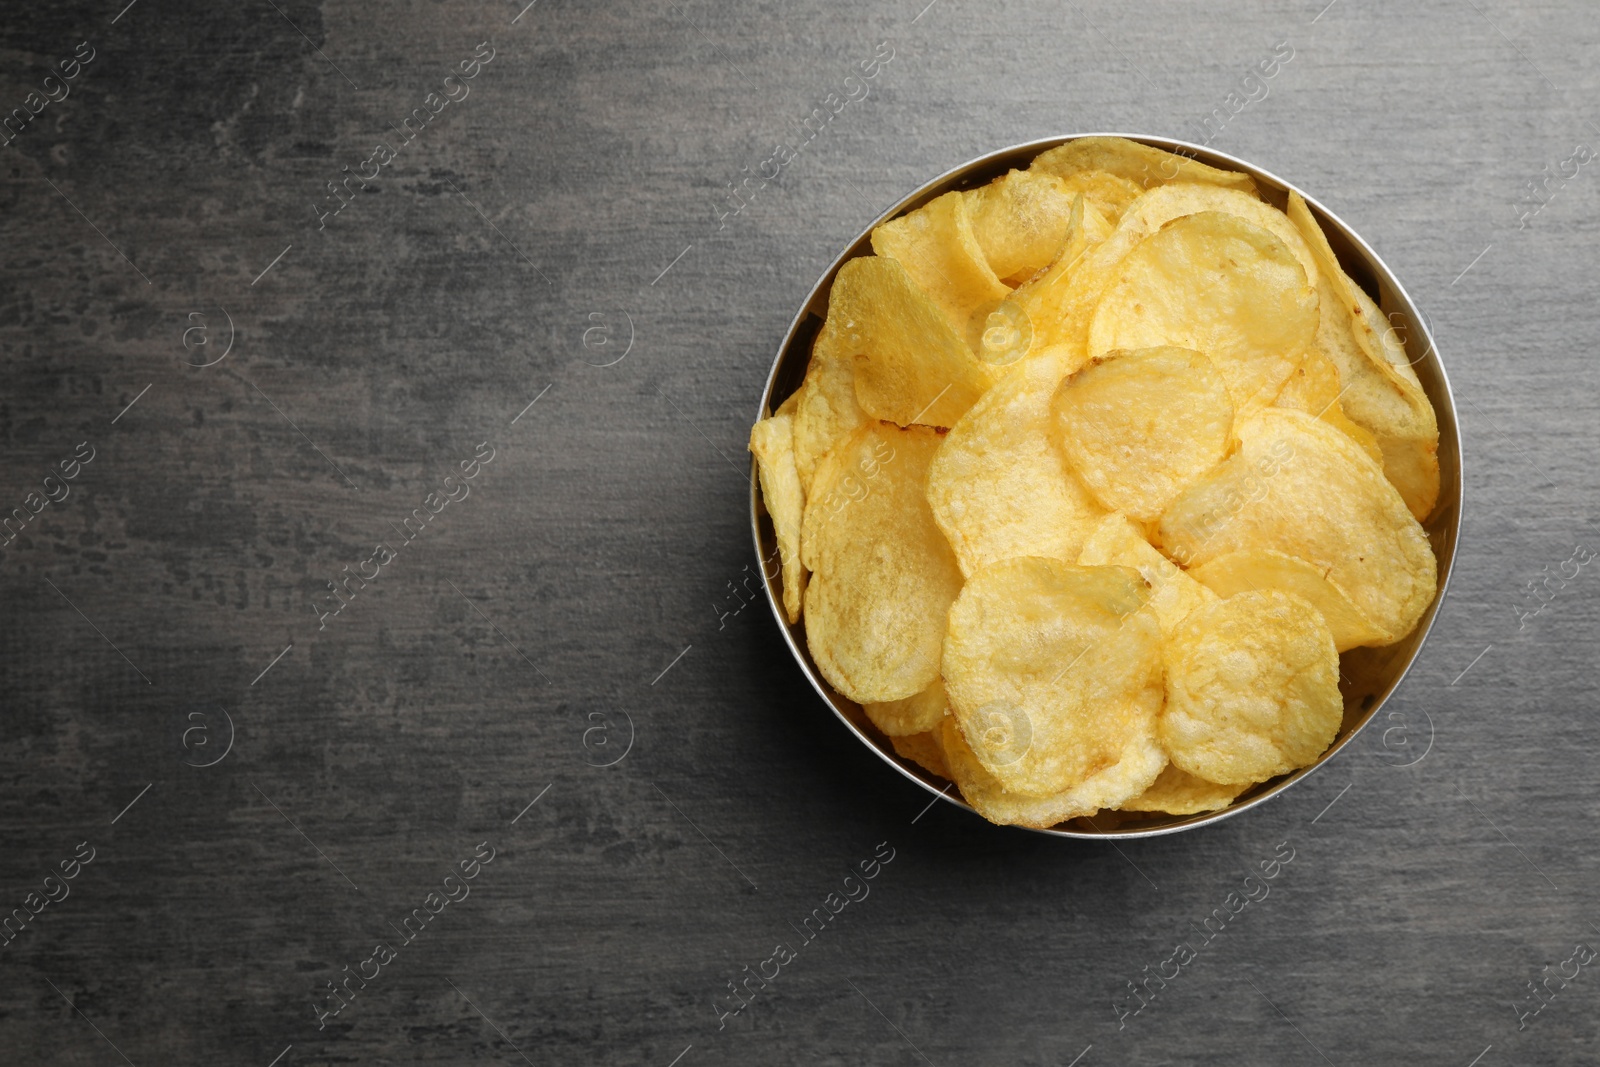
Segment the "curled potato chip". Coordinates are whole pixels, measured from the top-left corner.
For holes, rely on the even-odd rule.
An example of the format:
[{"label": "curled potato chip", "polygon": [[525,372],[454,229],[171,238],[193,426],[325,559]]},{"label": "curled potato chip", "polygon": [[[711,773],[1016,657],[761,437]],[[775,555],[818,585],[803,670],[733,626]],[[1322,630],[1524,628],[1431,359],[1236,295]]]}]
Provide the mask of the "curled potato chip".
[{"label": "curled potato chip", "polygon": [[1193,578],[1224,599],[1241,592],[1275,589],[1296,594],[1317,608],[1327,624],[1339,652],[1363,645],[1381,646],[1391,643],[1392,636],[1373,624],[1324,570],[1302,559],[1271,549],[1255,548],[1226,553],[1194,568],[1189,573]]},{"label": "curled potato chip", "polygon": [[1163,347],[1105,353],[1061,383],[1053,402],[1057,440],[1070,465],[1104,508],[1122,512],[1142,522],[1154,521],[1186,485],[1212,467],[1225,454],[1232,435],[1233,409],[1226,383],[1205,354],[1181,348]]},{"label": "curled potato chip", "polygon": [[809,491],[817,465],[824,455],[869,419],[856,400],[854,361],[850,353],[840,350],[838,329],[826,323],[815,341],[802,387],[789,399],[794,402],[792,432],[796,467],[803,489]]},{"label": "curled potato chip", "polygon": [[951,773],[945,759],[941,740],[942,728],[937,724],[927,732],[904,736],[891,736],[890,740],[896,753],[903,758],[911,760],[932,774],[947,779],[951,779]]},{"label": "curled potato chip", "polygon": [[892,738],[924,733],[936,727],[947,711],[948,703],[942,680],[937,677],[928,687],[909,697],[894,701],[863,704],[863,710],[875,726],[886,735]]},{"label": "curled potato chip", "polygon": [[1146,188],[1176,181],[1202,183],[1238,189],[1253,194],[1256,186],[1247,174],[1217,169],[1193,159],[1118,137],[1083,137],[1044,152],[1034,159],[1030,168],[1066,178],[1083,171],[1104,171]]},{"label": "curled potato chip", "polygon": [[1170,345],[1196,350],[1209,357],[1226,382],[1236,412],[1244,413],[1272,402],[1317,334],[1317,296],[1290,250],[1276,236],[1235,216],[1209,211],[1179,217],[1140,243],[1115,267],[1116,278],[1105,290],[1090,323],[1086,350],[1091,358],[1115,349],[1136,349]]},{"label": "curled potato chip", "polygon": [[1052,262],[1065,239],[1073,201],[1059,178],[1036,172],[1014,170],[986,185],[962,194],[967,200],[972,232],[992,273],[1002,280],[1020,276],[1023,281]]},{"label": "curled potato chip", "polygon": [[1020,364],[1012,374],[993,388],[954,425],[940,448],[929,471],[928,498],[935,519],[954,550],[964,575],[969,576],[990,562],[1015,556],[1049,556],[1073,563],[1085,536],[1103,512],[1071,473],[1049,438],[1050,401],[1067,370],[1063,353],[1049,350]]},{"label": "curled potato chip", "polygon": [[1120,566],[1135,569],[1150,587],[1146,605],[1154,614],[1164,635],[1192,610],[1216,598],[1215,594],[1179,568],[1148,543],[1138,529],[1121,513],[1113,513],[1104,517],[1085,542],[1077,560],[1078,564],[1086,566]]},{"label": "curled potato chip", "polygon": [[1005,371],[978,361],[968,343],[956,334],[945,314],[915,282],[897,260],[880,256],[864,256],[849,261],[842,266],[830,291],[827,328],[836,331],[837,350],[855,357],[854,384],[858,404],[868,415],[902,425],[951,426]]},{"label": "curled potato chip", "polygon": [[1314,345],[1303,356],[1301,362],[1274,400],[1272,406],[1302,411],[1319,418],[1340,430],[1361,446],[1374,461],[1382,465],[1383,455],[1376,439],[1371,432],[1348,418],[1339,402],[1341,390],[1337,368],[1318,346]]},{"label": "curled potato chip", "polygon": [[953,190],[904,215],[875,227],[871,239],[875,253],[898,261],[914,281],[942,308],[954,332],[975,349],[985,316],[1010,292],[992,270],[974,233],[965,193]]},{"label": "curled potato chip", "polygon": [[1437,586],[1437,563],[1427,537],[1381,469],[1346,435],[1305,413],[1267,407],[1235,425],[1240,449],[1187,489],[1162,516],[1157,529],[1158,548],[1191,570],[1228,552],[1269,547],[1312,563],[1341,588],[1372,624],[1398,640],[1411,631],[1432,600]]},{"label": "curled potato chip", "polygon": [[1167,702],[1160,721],[1160,738],[1174,765],[1191,774],[1223,785],[1249,785],[1312,763],[1332,743],[1343,717],[1343,701],[1338,688],[1339,664],[1332,637],[1320,613],[1310,603],[1290,592],[1243,592],[1197,609],[1177,627],[1166,644]]},{"label": "curled potato chip", "polygon": [[1019,557],[995,563],[973,574],[950,610],[942,671],[954,716],[977,761],[1006,791],[1036,798],[1055,797],[1081,815],[1116,805],[1146,789],[1165,761],[1154,735],[1155,716],[1161,705],[1161,637],[1154,617],[1142,611],[1147,589],[1135,571],[1120,567],[1081,567],[1042,557]]},{"label": "curled potato chip", "polygon": [[1383,468],[1418,521],[1428,518],[1437,502],[1440,481],[1437,464],[1438,430],[1436,415],[1395,332],[1371,298],[1343,272],[1324,234],[1301,196],[1291,192],[1287,213],[1319,260],[1322,311],[1316,343],[1336,365],[1340,377],[1342,407],[1351,420],[1371,432],[1380,448]]},{"label": "curled potato chip", "polygon": [[947,612],[961,586],[960,568],[928,510],[925,493],[927,468],[941,440],[938,432],[921,426],[903,430],[880,422],[865,425],[822,460],[808,500],[802,530],[802,552],[814,572],[805,594],[806,637],[820,673],[843,695],[862,704],[895,701],[920,693],[938,678]]},{"label": "curled potato chip", "polygon": [[[1008,791],[1000,781],[986,770],[966,740],[956,718],[950,715],[942,722],[939,732],[940,746],[950,778],[958,786],[963,797],[981,816],[996,824],[1047,828],[1070,819],[1094,815],[1097,809],[1088,803],[1085,788],[1070,789],[1045,797],[1033,797]],[[1126,779],[1154,781],[1167,760],[1158,748],[1141,746],[1113,769]],[[1115,794],[1123,792],[1121,785],[1105,791]]]},{"label": "curled potato chip", "polygon": [[1315,288],[1320,272],[1315,256],[1298,229],[1284,213],[1253,194],[1237,188],[1186,181],[1177,181],[1151,189],[1129,205],[1121,224],[1128,229],[1141,228],[1146,235],[1157,231],[1172,219],[1205,211],[1215,211],[1236,216],[1248,223],[1271,233],[1282,241],[1305,272],[1308,284]]},{"label": "curled potato chip", "polygon": [[1177,815],[1197,814],[1226,808],[1244,790],[1245,784],[1223,785],[1207,781],[1169,764],[1150,787],[1138,796],[1122,804],[1119,810],[1134,812],[1159,812]]},{"label": "curled potato chip", "polygon": [[[1071,311],[1085,300],[1085,270],[1091,259],[1090,252],[1112,233],[1110,225],[1081,195],[1074,198],[1066,238],[1051,264],[1017,289],[997,310],[1001,320],[997,325],[1010,321],[1021,326],[1010,347],[995,344],[988,331],[981,338],[980,358],[992,363],[1005,363],[1023,353],[1032,355],[1068,340],[1067,328],[1072,322]],[[1071,347],[1069,363],[1074,370],[1084,360],[1082,339],[1078,337]]]},{"label": "curled potato chip", "polygon": [[780,557],[784,608],[790,624],[797,622],[800,616],[806,575],[800,559],[800,535],[804,504],[804,496],[794,459],[792,415],[781,414],[760,421],[752,428],[749,445],[757,460],[762,498],[772,519]]}]

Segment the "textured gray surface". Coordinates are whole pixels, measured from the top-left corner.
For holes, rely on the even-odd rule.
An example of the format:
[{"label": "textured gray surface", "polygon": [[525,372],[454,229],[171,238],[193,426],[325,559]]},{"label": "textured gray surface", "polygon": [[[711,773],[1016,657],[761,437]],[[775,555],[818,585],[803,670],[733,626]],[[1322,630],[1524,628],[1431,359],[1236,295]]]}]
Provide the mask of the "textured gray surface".
[{"label": "textured gray surface", "polygon": [[[619,1063],[1297,1063],[1582,1064],[1596,1059],[1600,960],[1518,1025],[1530,981],[1555,973],[1596,930],[1596,573],[1587,566],[1533,617],[1527,586],[1600,542],[1595,525],[1597,168],[1585,165],[1522,227],[1526,182],[1595,143],[1600,20],[1587,5],[1482,3],[1117,6],[1106,3],[645,5],[182,3],[11,5],[0,28],[0,106],[9,111],[85,40],[95,56],[0,156],[0,508],[10,511],[85,440],[95,456],[0,556],[0,907],[21,909],[83,841],[95,858],[0,951],[0,1059],[7,1063]],[[1073,130],[1122,129],[1185,137],[1283,40],[1295,57],[1212,142],[1311,190],[1376,247],[1431,317],[1458,396],[1466,455],[1466,520],[1451,597],[1392,714],[1284,799],[1206,831],[1112,848],[995,829],[925,800],[859,748],[803,684],[763,607],[726,615],[751,556],[743,440],[775,343],[818,272],[878,209],[950,165],[1000,145]],[[496,56],[325,230],[313,206],[485,39]],[[885,841],[895,857],[834,922],[720,1030],[716,1002]],[[486,440],[495,458],[323,629],[312,605]],[[1142,1012],[1119,1023],[1112,1005],[1286,841],[1295,858]],[[495,859],[324,1028],[314,1005],[483,843]],[[718,222],[727,183],[755,170],[885,40],[894,57],[746,210]]]}]

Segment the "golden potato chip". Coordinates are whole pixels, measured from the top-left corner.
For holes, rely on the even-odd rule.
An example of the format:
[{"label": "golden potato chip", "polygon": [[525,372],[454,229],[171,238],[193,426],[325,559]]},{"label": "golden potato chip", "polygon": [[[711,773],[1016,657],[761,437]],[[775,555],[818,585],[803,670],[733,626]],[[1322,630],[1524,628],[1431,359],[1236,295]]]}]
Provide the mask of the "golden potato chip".
[{"label": "golden potato chip", "polygon": [[954,332],[975,349],[987,315],[1011,292],[993,272],[973,231],[965,193],[955,191],[943,195],[917,209],[874,228],[871,238],[873,249],[881,257],[892,258],[901,264],[914,282],[934,300],[944,312]]},{"label": "golden potato chip", "polygon": [[1136,349],[1170,345],[1196,350],[1209,357],[1226,382],[1236,412],[1245,413],[1272,402],[1316,336],[1318,320],[1317,297],[1289,248],[1275,236],[1235,216],[1214,212],[1202,212],[1174,219],[1134,248],[1115,268],[1116,278],[1106,289],[1090,321],[1087,352],[1091,358],[1115,349]]},{"label": "golden potato chip", "polygon": [[1303,355],[1300,365],[1281,389],[1272,406],[1305,412],[1319,418],[1340,430],[1357,443],[1376,463],[1383,464],[1383,455],[1373,434],[1346,416],[1339,401],[1341,390],[1337,368],[1316,344]]},{"label": "golden potato chip", "polygon": [[863,256],[845,263],[836,277],[829,298],[828,329],[837,329],[838,351],[855,355],[854,385],[858,404],[869,416],[903,425],[951,426],[1005,371],[978,361],[968,343],[958,336],[938,306],[919,288],[898,261],[880,256]]},{"label": "golden potato chip", "polygon": [[1205,211],[1215,211],[1236,216],[1255,227],[1268,231],[1281,240],[1305,272],[1308,284],[1315,288],[1319,274],[1316,257],[1297,228],[1282,211],[1264,202],[1252,193],[1229,187],[1183,181],[1151,188],[1128,207],[1118,227],[1130,230],[1142,229],[1145,235],[1154,233],[1173,219]]},{"label": "golden potato chip", "polygon": [[1157,529],[1158,547],[1185,567],[1194,568],[1224,554],[1243,549],[1272,548],[1314,564],[1343,589],[1372,624],[1399,639],[1409,633],[1433,599],[1437,582],[1437,563],[1427,537],[1381,469],[1346,435],[1305,413],[1268,407],[1235,425],[1240,449],[1187,489],[1162,516]]},{"label": "golden potato chip", "polygon": [[1321,293],[1322,312],[1317,342],[1339,369],[1342,406],[1350,419],[1373,433],[1383,457],[1383,468],[1416,518],[1425,520],[1437,503],[1439,476],[1437,465],[1438,429],[1436,416],[1400,342],[1373,300],[1344,274],[1327,240],[1301,196],[1290,193],[1288,215],[1305,237],[1322,266]]},{"label": "golden potato chip", "polygon": [[911,760],[932,774],[950,780],[951,774],[945,759],[940,738],[942,730],[937,724],[930,731],[906,736],[891,736],[890,740],[896,753],[903,758]]},{"label": "golden potato chip", "polygon": [[1165,760],[1155,737],[1155,717],[1161,705],[1161,639],[1155,618],[1142,610],[1148,590],[1136,572],[1123,567],[1081,567],[1042,557],[1019,557],[995,563],[973,574],[950,610],[942,670],[954,717],[980,765],[1007,791],[1034,798],[1055,797],[1076,815],[1116,806],[1142,791],[1154,780]]},{"label": "golden potato chip", "polygon": [[786,398],[773,413],[775,415],[782,415],[793,416],[798,406],[801,399],[801,390],[798,389]]},{"label": "golden potato chip", "polygon": [[1122,804],[1118,810],[1132,812],[1159,812],[1177,815],[1197,814],[1226,808],[1247,787],[1241,784],[1223,785],[1207,781],[1170,764],[1161,773],[1153,784],[1140,795]]},{"label": "golden potato chip", "polygon": [[1143,536],[1124,515],[1114,512],[1104,517],[1085,542],[1076,563],[1085,566],[1120,566],[1135,569],[1150,587],[1146,605],[1154,614],[1163,634],[1169,633],[1191,610],[1215,599],[1215,594],[1179,568],[1148,543]]},{"label": "golden potato chip", "polygon": [[931,684],[916,694],[900,700],[861,705],[870,721],[881,731],[892,738],[924,733],[935,728],[946,713],[948,703],[942,679],[936,678]]},{"label": "golden potato chip", "polygon": [[852,354],[840,349],[840,331],[826,323],[814,343],[803,385],[791,399],[795,400],[792,431],[796,466],[803,490],[809,492],[817,465],[824,455],[870,419],[856,401],[855,364]]},{"label": "golden potato chip", "polygon": [[1049,441],[1051,399],[1067,368],[1063,352],[1049,350],[1020,364],[1012,374],[993,388],[954,425],[929,470],[928,497],[935,520],[950,542],[966,577],[993,561],[1018,556],[1047,556],[1074,563],[1085,536],[1103,512],[1067,468],[1063,456]]},{"label": "golden potato chip", "polygon": [[[1071,310],[1085,301],[1085,283],[1082,276],[1090,251],[1111,234],[1110,224],[1081,196],[1074,198],[1065,241],[1050,266],[1019,287],[991,316],[994,326],[1020,328],[1018,337],[1008,346],[994,343],[993,333],[987,331],[980,339],[979,357],[993,364],[1005,364],[1024,352],[1032,356],[1066,339]],[[1072,348],[1069,364],[1072,370],[1085,359],[1081,339]]]},{"label": "golden potato chip", "polygon": [[780,556],[784,607],[791,625],[799,620],[806,575],[800,559],[800,535],[804,504],[804,496],[794,458],[792,424],[792,415],[782,414],[761,420],[752,428],[749,445],[757,460],[762,499],[772,520]]},{"label": "golden potato chip", "polygon": [[1014,170],[988,184],[960,195],[966,197],[972,232],[992,273],[1003,281],[1017,275],[1023,281],[1051,263],[1065,240],[1073,201],[1059,178],[1036,172]]},{"label": "golden potato chip", "polygon": [[1343,701],[1338,688],[1339,664],[1332,637],[1320,613],[1309,602],[1289,592],[1243,592],[1197,609],[1177,627],[1166,646],[1166,705],[1160,719],[1160,738],[1174,765],[1191,774],[1219,784],[1246,785],[1311,764],[1333,742],[1343,717]]},{"label": "golden potato chip", "polygon": [[[1096,810],[1085,796],[1086,788],[1069,789],[1046,797],[1032,797],[1008,791],[997,778],[986,770],[966,740],[956,718],[950,715],[943,720],[939,733],[941,751],[949,773],[945,775],[958,786],[963,798],[984,818],[996,824],[1046,828],[1074,818],[1092,816]],[[1122,770],[1127,778],[1148,778],[1152,783],[1165,763],[1165,757],[1157,747],[1141,747],[1135,755],[1126,759],[1112,771]],[[1123,792],[1123,786],[1103,791],[1115,794]],[[1137,763],[1139,774],[1133,774]]]},{"label": "golden potato chip", "polygon": [[1388,323],[1380,310],[1361,288],[1351,285],[1352,290],[1361,309],[1361,315],[1374,329],[1377,350],[1405,382],[1407,394],[1412,404],[1426,409],[1418,436],[1385,436],[1378,440],[1384,470],[1418,520],[1425,521],[1436,506],[1441,486],[1438,450],[1439,437],[1436,416],[1396,331],[1390,324],[1376,329],[1379,323]]},{"label": "golden potato chip", "polygon": [[1363,645],[1379,646],[1392,643],[1393,637],[1372,623],[1325,571],[1300,558],[1271,549],[1255,548],[1226,553],[1194,568],[1189,572],[1191,577],[1224,599],[1241,592],[1273,589],[1296,594],[1314,606],[1324,618],[1339,652]]},{"label": "golden potato chip", "polygon": [[1093,170],[1105,171],[1147,189],[1173,181],[1195,182],[1238,189],[1253,194],[1256,186],[1247,174],[1217,169],[1193,159],[1117,137],[1083,137],[1054,148],[1035,157],[1030,168],[1068,179],[1078,172]]},{"label": "golden potato chip", "polygon": [[862,704],[895,701],[918,694],[938,678],[947,613],[961,586],[960,570],[928,507],[925,494],[927,469],[942,438],[925,426],[902,430],[882,422],[865,425],[823,459],[808,497],[802,531],[802,551],[813,571],[804,602],[808,646],[821,673],[843,695]]},{"label": "golden potato chip", "polygon": [[1232,436],[1233,408],[1226,383],[1206,355],[1183,348],[1163,347],[1105,353],[1062,382],[1053,402],[1057,440],[1071,467],[1103,507],[1122,512],[1142,522],[1154,521],[1185,486],[1211,468],[1224,456]]}]

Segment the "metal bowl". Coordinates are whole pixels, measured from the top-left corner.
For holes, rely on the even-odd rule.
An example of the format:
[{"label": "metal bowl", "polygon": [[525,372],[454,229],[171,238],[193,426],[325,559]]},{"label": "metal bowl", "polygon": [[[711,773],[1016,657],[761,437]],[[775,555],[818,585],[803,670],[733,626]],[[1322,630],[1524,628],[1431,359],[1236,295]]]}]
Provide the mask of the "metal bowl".
[{"label": "metal bowl", "polygon": [[[1084,136],[1117,136],[1188,156],[1212,166],[1250,174],[1265,199],[1283,209],[1291,190],[1299,191],[1321,225],[1346,272],[1379,304],[1400,337],[1438,417],[1441,490],[1437,507],[1424,525],[1439,563],[1438,593],[1412,633],[1396,644],[1376,649],[1359,648],[1341,655],[1345,714],[1335,741],[1313,765],[1253,786],[1222,811],[1187,816],[1102,812],[1092,821],[1078,818],[1038,832],[1069,838],[1126,838],[1154,836],[1199,828],[1242,813],[1301,781],[1341,750],[1378,712],[1413,664],[1442,604],[1454,562],[1462,506],[1462,471],[1456,407],[1427,322],[1391,271],[1361,238],[1309,194],[1259,167],[1206,147],[1165,138],[1130,134],[1081,134],[1049,138],[1001,149],[965,163],[921,186],[868,225],[826,270],[791,323],[769,373],[757,417],[766,418],[803,381],[813,339],[823,323],[832,282],[845,261],[871,253],[870,234],[874,227],[949,191],[980,186],[1014,168],[1025,168],[1038,153]],[[937,799],[971,812],[953,785],[898,756],[856,703],[838,694],[819,672],[804,641],[803,623],[790,627],[781,605],[781,584],[774,567],[766,585],[772,614],[803,673],[841,722],[886,764]],[[759,484],[752,467],[751,522],[758,559],[775,560],[776,543],[771,523],[759,505]]]}]

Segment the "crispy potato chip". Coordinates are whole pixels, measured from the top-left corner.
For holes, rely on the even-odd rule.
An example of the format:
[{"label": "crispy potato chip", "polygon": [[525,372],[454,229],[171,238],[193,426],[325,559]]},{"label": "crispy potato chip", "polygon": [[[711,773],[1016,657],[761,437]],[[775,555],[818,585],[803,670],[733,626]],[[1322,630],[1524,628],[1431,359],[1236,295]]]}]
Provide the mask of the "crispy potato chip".
[{"label": "crispy potato chip", "polygon": [[[1075,197],[1064,243],[1050,265],[1016,290],[990,317],[996,326],[1012,325],[1019,333],[1009,346],[995,343],[992,329],[981,336],[979,357],[990,363],[1003,364],[1023,353],[1034,355],[1065,340],[1070,311],[1084,301],[1082,273],[1091,250],[1111,234],[1110,224],[1080,196]],[[1069,364],[1073,370],[1085,360],[1081,339],[1072,348]]]},{"label": "crispy potato chip", "polygon": [[1312,563],[1343,589],[1372,624],[1399,639],[1410,632],[1433,599],[1437,583],[1437,563],[1427,537],[1381,469],[1348,437],[1306,413],[1268,407],[1235,425],[1241,448],[1180,495],[1158,522],[1158,548],[1189,569],[1240,549],[1272,548]]},{"label": "crispy potato chip", "polygon": [[966,198],[972,231],[992,273],[1004,281],[1018,275],[1023,281],[1052,262],[1065,240],[1073,202],[1060,179],[1038,172],[1014,170],[988,184],[961,194]]},{"label": "crispy potato chip", "polygon": [[1393,637],[1372,623],[1325,571],[1300,558],[1271,549],[1256,548],[1227,553],[1192,569],[1188,574],[1222,598],[1226,598],[1242,592],[1274,589],[1297,594],[1318,609],[1329,629],[1339,652],[1363,645],[1378,646],[1392,643]]},{"label": "crispy potato chip", "polygon": [[952,428],[929,470],[928,497],[935,520],[950,542],[966,577],[993,561],[1018,556],[1047,556],[1074,563],[1084,538],[1103,513],[1050,442],[1050,402],[1068,366],[1061,352],[1049,350],[1020,364],[1012,374],[993,388]]},{"label": "crispy potato chip", "polygon": [[1008,791],[1036,798],[1056,797],[1063,806],[1057,819],[1115,806],[1144,790],[1154,779],[1165,762],[1153,730],[1161,701],[1161,641],[1155,618],[1142,610],[1148,590],[1135,571],[1120,567],[1080,567],[1041,557],[1020,557],[994,563],[973,575],[950,610],[942,670],[954,717],[981,767]]},{"label": "crispy potato chip", "polygon": [[1174,765],[1207,781],[1238,785],[1252,784],[1312,763],[1332,742],[1342,721],[1344,705],[1338,688],[1339,664],[1331,634],[1320,613],[1310,603],[1290,592],[1244,592],[1197,609],[1177,627],[1166,646],[1167,702],[1160,721],[1160,737]]},{"label": "crispy potato chip", "polygon": [[784,607],[791,625],[799,620],[806,577],[800,558],[800,535],[804,504],[804,496],[794,458],[792,424],[792,416],[785,414],[762,420],[752,428],[749,445],[757,460],[762,498],[772,519],[780,556]]},{"label": "crispy potato chip", "polygon": [[798,389],[786,398],[773,413],[775,415],[787,415],[792,417],[798,407],[801,397],[801,390]]},{"label": "crispy potato chip", "polygon": [[875,726],[886,735],[892,738],[924,733],[935,728],[946,713],[948,705],[942,679],[936,678],[927,688],[909,697],[895,701],[863,704],[863,710]]},{"label": "crispy potato chip", "polygon": [[1381,311],[1364,291],[1352,285],[1352,289],[1364,318],[1373,324],[1384,323],[1383,327],[1375,330],[1377,349],[1399,376],[1406,381],[1407,392],[1413,404],[1421,404],[1427,410],[1419,437],[1385,436],[1378,440],[1384,470],[1418,520],[1425,521],[1436,506],[1442,484],[1437,454],[1439,439],[1436,416],[1423,390],[1403,344],[1394,327],[1388,324]]},{"label": "crispy potato chip", "polygon": [[881,422],[865,425],[823,459],[808,499],[802,532],[802,550],[814,573],[805,593],[806,639],[821,674],[843,695],[862,704],[901,700],[921,692],[937,679],[948,610],[962,585],[959,568],[928,508],[925,494],[927,469],[942,438],[936,431],[921,426],[903,430]]},{"label": "crispy potato chip", "polygon": [[1064,381],[1054,397],[1055,437],[1070,465],[1104,508],[1122,512],[1142,522],[1153,522],[1182,489],[1222,459],[1232,438],[1233,410],[1226,383],[1206,355],[1182,348],[1165,347],[1105,353]]},{"label": "crispy potato chip", "polygon": [[1236,216],[1255,227],[1268,231],[1281,240],[1305,272],[1308,284],[1315,288],[1319,274],[1316,258],[1298,229],[1283,212],[1261,200],[1251,193],[1228,187],[1184,181],[1152,188],[1129,206],[1119,225],[1128,229],[1141,228],[1146,235],[1156,232],[1172,219],[1205,211],[1215,211]]},{"label": "crispy potato chip", "polygon": [[1174,219],[1138,245],[1116,266],[1116,279],[1106,289],[1090,322],[1087,351],[1091,358],[1115,349],[1136,349],[1169,345],[1193,349],[1211,358],[1227,385],[1236,412],[1245,413],[1271,402],[1298,365],[1303,352],[1314,340],[1318,322],[1317,296],[1288,247],[1274,235],[1235,216],[1214,212],[1202,212]]},{"label": "crispy potato chip", "polygon": [[830,292],[827,329],[836,329],[839,351],[855,355],[854,387],[858,404],[869,416],[903,425],[951,426],[1005,371],[978,361],[969,345],[955,332],[938,306],[919,288],[898,261],[877,255],[852,259],[841,268]]},{"label": "crispy potato chip", "polygon": [[1272,406],[1305,412],[1319,418],[1340,430],[1361,446],[1374,461],[1383,464],[1383,454],[1373,433],[1346,417],[1340,402],[1340,384],[1337,368],[1316,344],[1303,355],[1300,365],[1281,389]]},{"label": "crispy potato chip", "polygon": [[[1087,805],[1084,788],[1072,789],[1046,797],[1032,797],[1008,791],[997,778],[986,770],[966,740],[956,718],[950,715],[942,723],[939,732],[941,747],[948,771],[947,777],[957,784],[964,799],[984,818],[996,824],[1046,828],[1074,818],[1092,816],[1097,809]],[[1152,783],[1165,763],[1165,757],[1157,747],[1145,748],[1141,746],[1136,755],[1126,759],[1113,770],[1123,770],[1127,778],[1148,778]],[[1119,793],[1124,789],[1120,786],[1108,792]],[[1138,774],[1134,774],[1134,764],[1138,764]]]},{"label": "crispy potato chip", "polygon": [[955,190],[874,229],[870,240],[877,255],[894,259],[902,265],[915,283],[939,304],[955,333],[975,349],[986,317],[1010,291],[993,272],[973,231],[966,194]]},{"label": "crispy potato chip", "polygon": [[1135,569],[1151,588],[1146,605],[1154,614],[1163,633],[1167,633],[1192,610],[1215,599],[1216,595],[1195,580],[1155,549],[1123,514],[1113,513],[1104,518],[1088,537],[1077,560],[1078,564],[1086,566],[1120,566]]},{"label": "crispy potato chip", "polygon": [[1438,429],[1436,416],[1400,342],[1373,300],[1342,271],[1328,241],[1300,195],[1290,193],[1288,214],[1320,261],[1322,314],[1318,330],[1318,344],[1339,369],[1342,406],[1350,419],[1371,432],[1381,450],[1384,470],[1418,521],[1428,518],[1437,502],[1439,477],[1437,466]]},{"label": "crispy potato chip", "polygon": [[943,731],[938,724],[928,732],[904,736],[891,736],[890,740],[896,753],[903,758],[911,760],[932,774],[950,780],[951,774],[945,759],[940,738]]},{"label": "crispy potato chip", "polygon": [[1115,175],[1147,189],[1173,181],[1195,182],[1237,189],[1254,194],[1254,181],[1246,174],[1218,169],[1190,158],[1121,138],[1111,137],[1083,137],[1043,152],[1032,161],[1031,168],[1067,179],[1082,171],[1100,170]]},{"label": "crispy potato chip", "polygon": [[817,465],[824,455],[870,419],[856,401],[855,364],[851,354],[840,349],[840,331],[826,323],[815,341],[803,384],[796,394],[792,432],[796,465],[803,490],[809,492]]},{"label": "crispy potato chip", "polygon": [[1133,812],[1159,812],[1177,815],[1197,814],[1226,808],[1244,790],[1245,785],[1223,785],[1207,781],[1169,764],[1151,786],[1140,795],[1122,804],[1119,810]]}]

